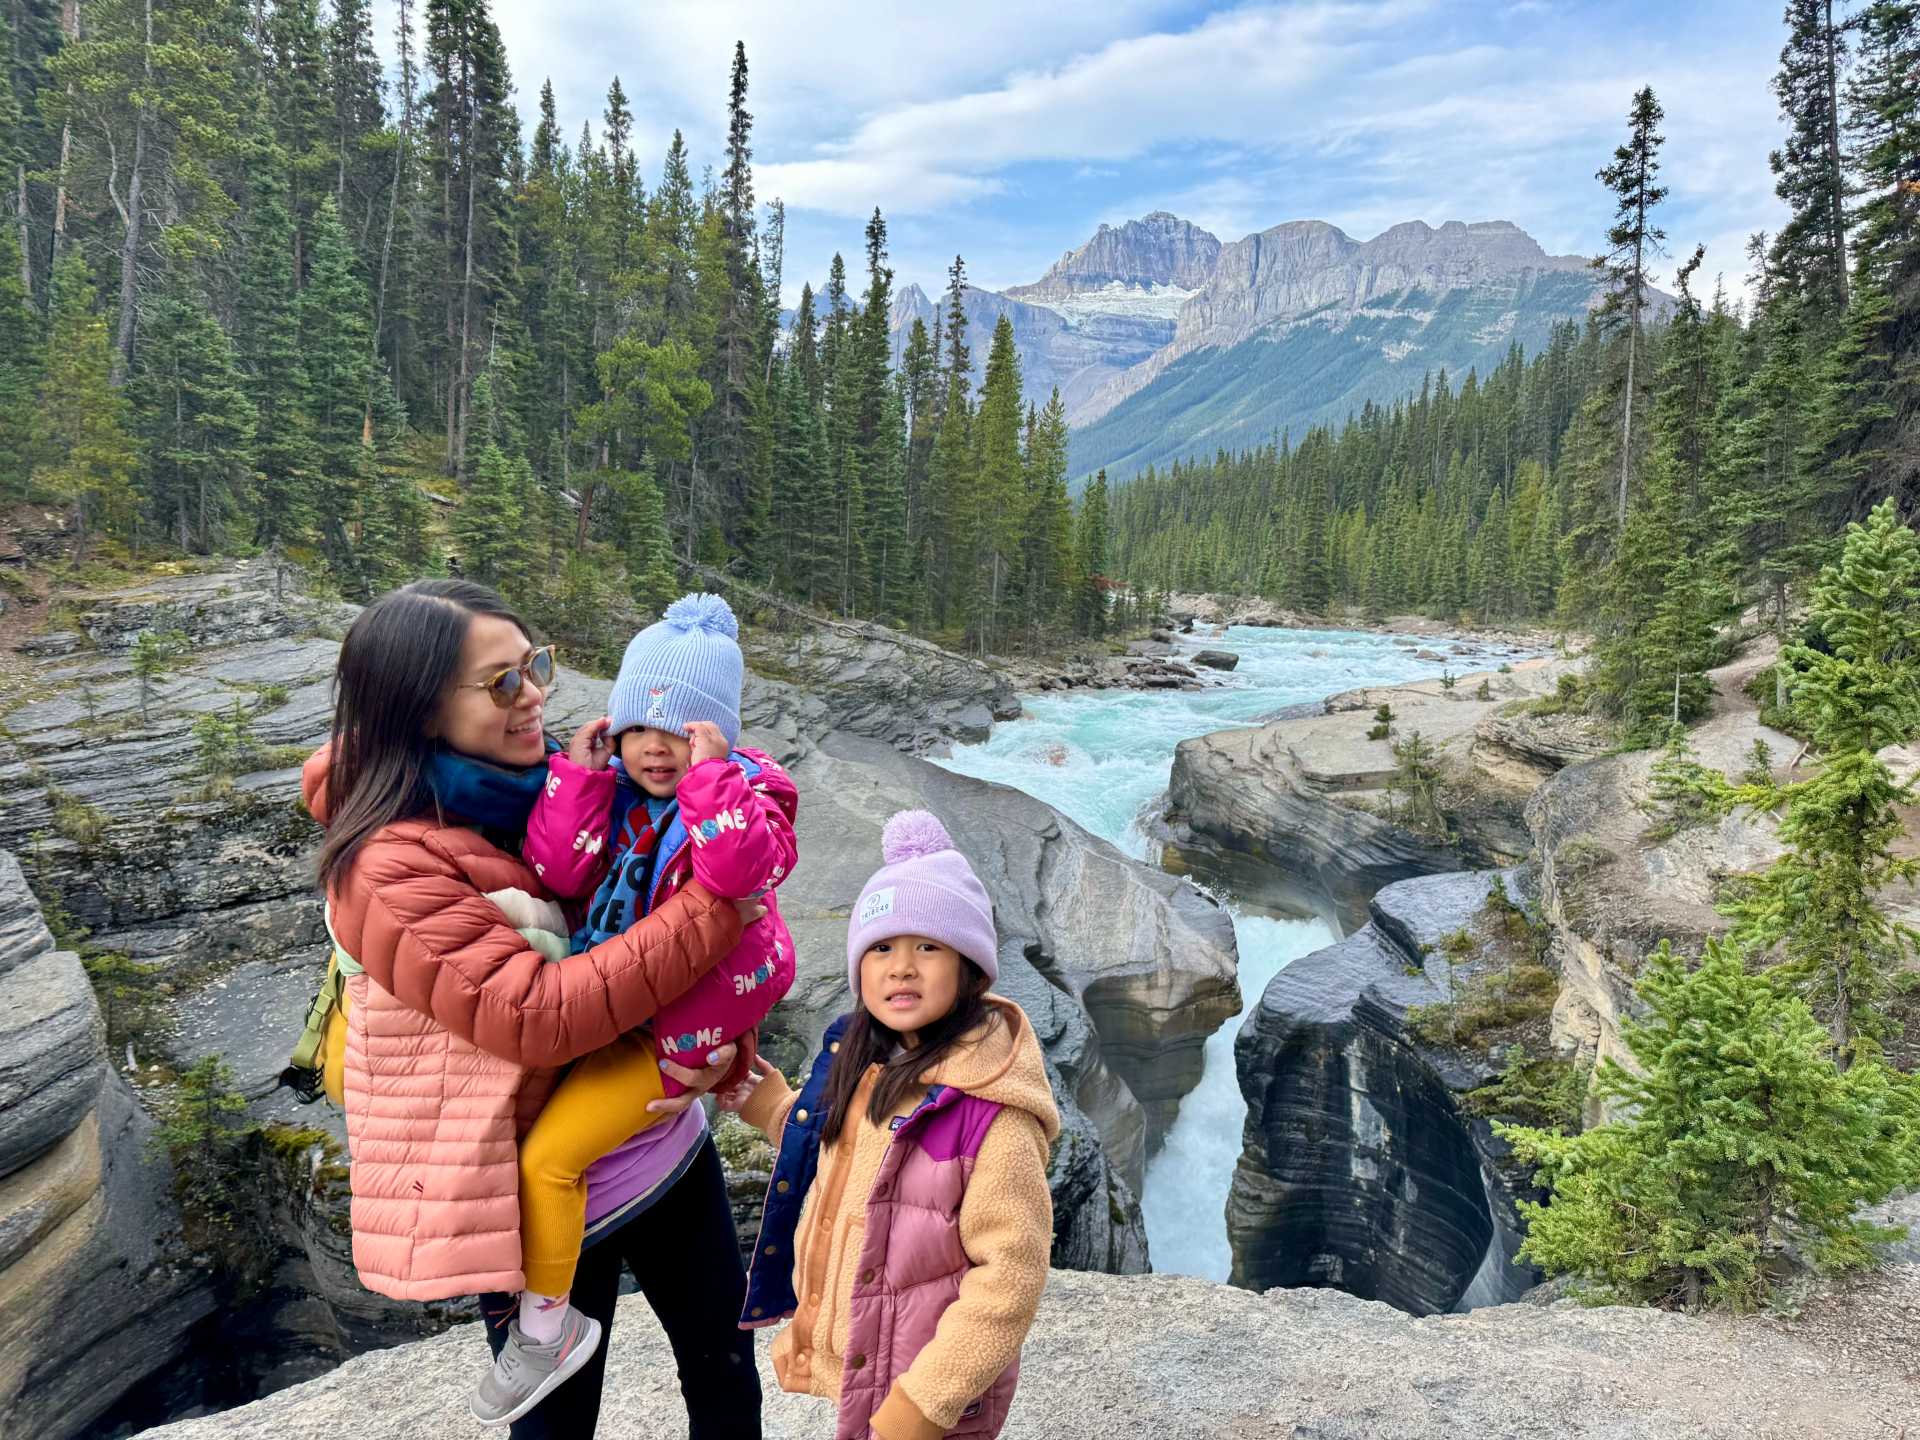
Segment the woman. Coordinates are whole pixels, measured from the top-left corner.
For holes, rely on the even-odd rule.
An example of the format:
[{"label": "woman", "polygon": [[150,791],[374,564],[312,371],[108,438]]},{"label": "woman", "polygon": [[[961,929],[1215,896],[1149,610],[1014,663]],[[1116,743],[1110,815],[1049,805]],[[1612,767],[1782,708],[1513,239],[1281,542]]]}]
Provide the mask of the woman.
[{"label": "woman", "polygon": [[[553,675],[551,650],[536,650],[524,624],[492,590],[462,581],[420,581],[375,600],[352,624],[339,659],[331,742],[305,766],[308,809],[329,829],[319,864],[333,933],[350,973],[344,1086],[352,1162],[354,1259],[364,1284],[396,1299],[435,1299],[483,1292],[490,1344],[499,1350],[519,1272],[517,1140],[554,1087],[556,1068],[622,1039],[729,952],[753,912],[692,885],[629,930],[562,964],[546,960],[487,896],[513,890],[544,897],[538,877],[517,856],[528,812],[546,777],[543,703]],[[621,1268],[631,1269],[674,1347],[694,1440],[758,1439],[760,1397],[750,1338],[735,1327],[746,1284],[719,1162],[696,1097],[720,1081],[736,1057],[725,1046],[702,1071],[667,1065],[688,1092],[657,1104],[669,1114],[589,1171],[588,1233],[572,1304],[610,1331]],[[607,1345],[512,1428],[513,1437],[589,1437],[597,1424]]]}]

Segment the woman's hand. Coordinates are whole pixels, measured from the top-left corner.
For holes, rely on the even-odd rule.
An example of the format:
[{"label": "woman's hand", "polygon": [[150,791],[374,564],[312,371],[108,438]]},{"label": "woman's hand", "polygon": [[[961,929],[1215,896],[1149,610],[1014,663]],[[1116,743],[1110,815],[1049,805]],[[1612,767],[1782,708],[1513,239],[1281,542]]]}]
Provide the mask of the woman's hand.
[{"label": "woman's hand", "polygon": [[740,917],[743,930],[765,917],[767,910],[762,900],[754,898],[733,900],[732,903]]},{"label": "woman's hand", "polygon": [[756,1054],[752,1060],[749,1072],[733,1085],[714,1092],[715,1104],[722,1110],[736,1112],[742,1110],[756,1087],[766,1078],[776,1073],[775,1068],[762,1057]]},{"label": "woman's hand", "polygon": [[686,732],[690,745],[690,764],[697,764],[708,759],[726,759],[732,750],[722,733],[716,725],[707,721],[688,721],[686,727]]},{"label": "woman's hand", "polygon": [[570,761],[583,768],[597,770],[606,768],[613,753],[613,744],[607,733],[610,727],[610,717],[603,716],[580,727],[569,741],[567,754]]},{"label": "woman's hand", "polygon": [[666,1116],[676,1115],[684,1111],[724,1078],[736,1058],[737,1048],[732,1042],[708,1052],[706,1068],[689,1069],[663,1057],[659,1062],[661,1070],[688,1088],[681,1095],[650,1101],[647,1107],[649,1113]]}]

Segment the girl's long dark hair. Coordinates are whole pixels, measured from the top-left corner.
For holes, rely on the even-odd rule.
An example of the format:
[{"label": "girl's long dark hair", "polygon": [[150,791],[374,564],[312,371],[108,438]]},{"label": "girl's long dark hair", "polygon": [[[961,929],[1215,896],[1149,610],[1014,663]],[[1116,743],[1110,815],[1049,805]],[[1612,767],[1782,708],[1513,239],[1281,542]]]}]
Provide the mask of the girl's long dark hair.
[{"label": "girl's long dark hair", "polygon": [[504,618],[531,636],[527,626],[495,590],[465,580],[441,579],[415,582],[380,596],[355,619],[344,641],[335,674],[329,772],[325,788],[329,826],[318,864],[322,886],[329,890],[344,877],[361,845],[382,827],[432,807],[424,776],[435,744],[426,733],[455,676],[472,619],[480,615]]},{"label": "girl's long dark hair", "polygon": [[962,973],[955,1005],[946,1016],[918,1031],[917,1044],[894,1055],[900,1034],[875,1020],[863,1004],[857,1004],[830,1067],[826,1088],[822,1143],[832,1143],[840,1134],[857,1089],[869,1065],[885,1066],[872,1091],[867,1111],[869,1121],[877,1126],[886,1123],[910,1089],[921,1083],[924,1076],[954,1051],[991,1013],[985,999],[992,980],[972,961],[962,957]]}]

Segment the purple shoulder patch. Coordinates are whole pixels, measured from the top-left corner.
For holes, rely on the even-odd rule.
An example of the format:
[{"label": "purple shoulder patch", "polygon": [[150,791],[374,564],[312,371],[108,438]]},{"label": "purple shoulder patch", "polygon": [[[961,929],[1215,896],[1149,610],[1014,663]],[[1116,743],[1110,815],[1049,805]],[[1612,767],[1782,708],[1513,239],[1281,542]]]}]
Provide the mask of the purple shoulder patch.
[{"label": "purple shoulder patch", "polygon": [[958,1100],[936,1105],[934,1112],[920,1127],[916,1140],[921,1149],[933,1160],[944,1161],[962,1157],[970,1159],[976,1156],[989,1126],[1001,1107],[999,1103],[962,1095]]}]

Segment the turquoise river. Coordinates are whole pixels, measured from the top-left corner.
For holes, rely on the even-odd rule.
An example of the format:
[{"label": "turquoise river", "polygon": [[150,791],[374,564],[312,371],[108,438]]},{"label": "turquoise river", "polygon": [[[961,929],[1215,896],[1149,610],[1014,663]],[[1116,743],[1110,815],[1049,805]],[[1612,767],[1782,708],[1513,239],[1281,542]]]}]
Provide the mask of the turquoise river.
[{"label": "turquoise river", "polygon": [[[950,769],[1025,790],[1138,859],[1156,859],[1140,820],[1166,790],[1176,745],[1183,739],[1258,722],[1278,711],[1357,687],[1395,683],[1496,666],[1505,655],[1496,647],[1480,647],[1476,656],[1439,661],[1418,659],[1417,650],[1444,655],[1454,642],[1448,637],[1423,637],[1416,642],[1381,633],[1233,627],[1224,636],[1182,637],[1183,652],[1210,646],[1235,652],[1241,663],[1219,685],[1200,691],[1083,691],[1024,696],[1025,717],[1000,724],[982,744],[959,748],[943,762]],[[1277,919],[1232,908],[1237,937],[1243,1010],[1206,1045],[1203,1079],[1184,1100],[1165,1144],[1149,1164],[1142,1201],[1153,1269],[1226,1280],[1231,1265],[1223,1215],[1233,1168],[1240,1152],[1245,1110],[1234,1073],[1233,1042],[1241,1021],[1269,982],[1287,963],[1338,938],[1324,921]]]}]

